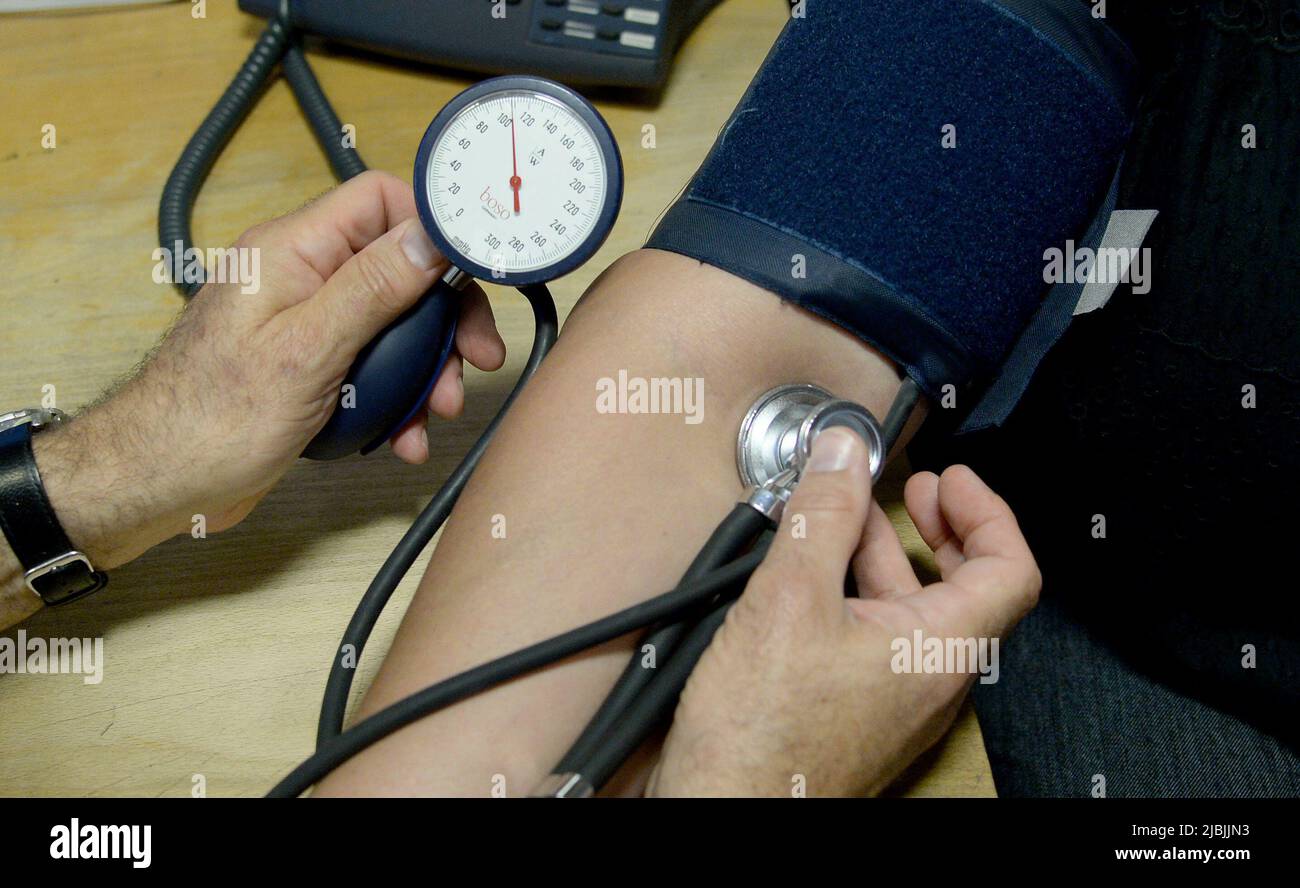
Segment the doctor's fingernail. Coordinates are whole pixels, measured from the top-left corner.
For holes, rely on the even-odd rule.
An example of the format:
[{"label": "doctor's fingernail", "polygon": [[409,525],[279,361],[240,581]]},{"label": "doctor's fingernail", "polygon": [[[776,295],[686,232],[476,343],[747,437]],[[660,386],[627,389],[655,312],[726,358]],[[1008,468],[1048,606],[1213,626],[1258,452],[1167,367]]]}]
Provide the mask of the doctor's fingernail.
[{"label": "doctor's fingernail", "polygon": [[812,472],[830,472],[844,470],[853,462],[856,444],[854,434],[844,429],[833,427],[825,430],[816,436],[813,442],[811,452],[805,470]]},{"label": "doctor's fingernail", "polygon": [[407,257],[414,266],[423,270],[432,270],[441,258],[417,219],[412,219],[407,222],[406,230],[400,235],[400,246]]}]

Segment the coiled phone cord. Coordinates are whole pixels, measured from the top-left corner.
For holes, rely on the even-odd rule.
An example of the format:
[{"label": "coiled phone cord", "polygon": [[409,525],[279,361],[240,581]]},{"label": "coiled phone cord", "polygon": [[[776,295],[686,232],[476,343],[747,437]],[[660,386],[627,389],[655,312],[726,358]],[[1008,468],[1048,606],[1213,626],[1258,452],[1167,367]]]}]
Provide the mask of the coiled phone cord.
[{"label": "coiled phone cord", "polygon": [[[191,220],[193,208],[203,184],[222,151],[260,97],[275,68],[279,64],[336,175],[344,181],[367,169],[355,148],[345,145],[341,137],[341,124],[308,64],[289,26],[281,19],[271,19],[234,78],[183,149],[164,186],[159,207],[158,233],[160,245],[167,250],[188,251],[193,245]],[[187,299],[196,294],[205,281],[178,280],[174,282]]]},{"label": "coiled phone cord", "polygon": [[345,181],[366,171],[367,167],[354,147],[344,143],[342,123],[324,93],[301,48],[301,41],[295,37],[287,47],[282,63],[282,71],[303,113],[328,159],[332,169],[339,181]]}]

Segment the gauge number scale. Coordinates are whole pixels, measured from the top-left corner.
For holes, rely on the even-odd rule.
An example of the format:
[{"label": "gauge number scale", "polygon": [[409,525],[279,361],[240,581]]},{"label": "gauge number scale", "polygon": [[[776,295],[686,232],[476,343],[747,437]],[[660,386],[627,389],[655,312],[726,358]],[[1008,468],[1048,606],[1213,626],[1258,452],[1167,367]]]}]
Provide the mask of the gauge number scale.
[{"label": "gauge number scale", "polygon": [[527,273],[559,263],[587,241],[601,216],[607,193],[607,164],[591,127],[562,102],[526,89],[497,92],[460,110],[437,138],[427,169],[426,193],[432,205],[434,219],[445,238],[474,263],[500,273]]}]

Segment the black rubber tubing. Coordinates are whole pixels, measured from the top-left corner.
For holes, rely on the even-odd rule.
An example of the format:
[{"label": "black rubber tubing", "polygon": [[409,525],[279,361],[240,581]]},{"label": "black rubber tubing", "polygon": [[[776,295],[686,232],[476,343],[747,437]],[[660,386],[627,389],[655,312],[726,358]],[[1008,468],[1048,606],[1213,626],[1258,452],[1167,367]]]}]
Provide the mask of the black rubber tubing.
[{"label": "black rubber tubing", "polygon": [[[379,617],[401,580],[444,522],[505,416],[555,341],[558,333],[556,310],[545,285],[520,288],[532,307],[536,328],[532,350],[515,386],[482,434],[389,555],[359,603],[346,629],[328,676],[318,722],[317,747],[322,748],[342,731],[350,689],[361,653]],[[344,654],[351,654],[352,668],[344,665]]]},{"label": "black rubber tubing", "polygon": [[[578,772],[580,764],[586,761],[655,675],[655,670],[643,668],[641,651],[648,645],[653,646],[656,665],[666,662],[692,624],[692,620],[684,619],[655,629],[639,644],[619,678],[581,734],[551,773],[560,774]],[[681,582],[688,583],[733,560],[754,542],[758,535],[771,526],[769,519],[757,510],[742,502],[719,524],[683,576]]]},{"label": "black rubber tubing", "polygon": [[686,584],[617,613],[470,669],[407,697],[332,738],[273,788],[267,797],[297,797],[344,762],[385,737],[430,714],[498,684],[676,614],[713,599],[720,590],[740,588],[766,555],[766,540],[761,540],[752,552],[692,584]]},{"label": "black rubber tubing", "polygon": [[599,791],[618,769],[672,712],[694,668],[708,647],[735,599],[729,599],[715,605],[707,615],[691,628],[671,658],[654,675],[651,681],[585,761],[577,762],[574,771],[582,775],[595,791]]}]

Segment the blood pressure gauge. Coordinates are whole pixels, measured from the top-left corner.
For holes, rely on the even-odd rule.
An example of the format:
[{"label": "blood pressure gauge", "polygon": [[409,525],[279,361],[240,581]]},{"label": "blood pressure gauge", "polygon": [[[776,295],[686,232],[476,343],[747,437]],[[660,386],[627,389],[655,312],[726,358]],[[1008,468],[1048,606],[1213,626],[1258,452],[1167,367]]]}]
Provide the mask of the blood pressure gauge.
[{"label": "blood pressure gauge", "polygon": [[421,141],[415,163],[414,186],[418,216],[433,242],[452,264],[448,273],[418,304],[368,346],[353,365],[332,418],[303,455],[323,460],[378,447],[420,409],[451,350],[459,306],[459,291],[474,278],[515,287],[543,284],[573,271],[594,255],[611,231],[622,200],[622,168],[618,149],[606,122],[586,100],[563,85],[535,76],[508,76],[486,80],[458,95],[434,118]]},{"label": "blood pressure gauge", "polygon": [[476,277],[516,286],[548,281],[572,271],[592,256],[610,232],[621,202],[622,174],[618,150],[608,127],[589,103],[564,86],[535,77],[503,77],[489,80],[461,94],[436,117],[422,141],[416,163],[415,190],[420,217],[436,245],[461,269]]}]

